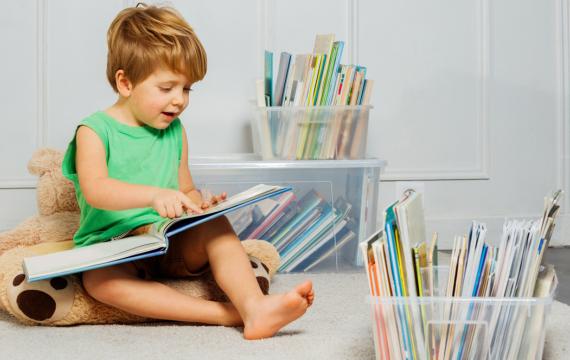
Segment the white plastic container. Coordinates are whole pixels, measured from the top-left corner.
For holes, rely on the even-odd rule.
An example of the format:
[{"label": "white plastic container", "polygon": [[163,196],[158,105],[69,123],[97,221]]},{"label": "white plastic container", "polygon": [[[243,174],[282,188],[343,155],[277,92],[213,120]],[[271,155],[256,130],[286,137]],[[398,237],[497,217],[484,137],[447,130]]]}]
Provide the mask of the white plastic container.
[{"label": "white plastic container", "polygon": [[537,298],[500,298],[488,297],[458,298],[441,296],[445,293],[448,271],[448,267],[435,267],[435,296],[425,297],[370,297],[376,359],[528,359],[542,359],[547,320],[550,313],[557,282],[556,276],[550,293],[547,297]]},{"label": "white plastic container", "polygon": [[252,120],[252,134],[255,153],[259,155],[265,160],[279,159],[300,160],[329,159],[363,159],[365,155],[367,138],[369,115],[372,106],[359,106],[330,106],[308,107],[256,107],[255,116]]},{"label": "white plastic container", "polygon": [[[376,228],[378,190],[380,172],[385,162],[376,159],[354,160],[310,161],[262,161],[258,158],[249,157],[244,159],[210,158],[191,159],[190,166],[194,180],[198,187],[207,189],[213,193],[227,192],[231,195],[259,183],[292,186],[296,201],[285,207],[281,219],[269,218],[271,211],[263,218],[254,218],[254,214],[258,214],[268,210],[264,206],[254,211],[255,205],[246,208],[243,213],[237,212],[228,216],[242,240],[248,238],[246,230],[249,226],[250,234],[267,220],[263,229],[254,234],[254,238],[264,239],[282,247],[278,247],[282,258],[282,272],[321,271],[351,271],[361,264],[360,253],[357,249],[357,244],[369,236]],[[320,198],[316,217],[305,223],[291,223],[296,218],[309,218],[301,216],[301,201],[309,192]],[[346,216],[340,217],[341,209],[348,210]],[[330,206],[338,210],[336,215],[332,209],[328,212]],[[293,225],[285,232],[286,224]],[[317,223],[320,219],[321,227],[320,232]],[[273,241],[277,239],[283,240],[278,243]]]}]

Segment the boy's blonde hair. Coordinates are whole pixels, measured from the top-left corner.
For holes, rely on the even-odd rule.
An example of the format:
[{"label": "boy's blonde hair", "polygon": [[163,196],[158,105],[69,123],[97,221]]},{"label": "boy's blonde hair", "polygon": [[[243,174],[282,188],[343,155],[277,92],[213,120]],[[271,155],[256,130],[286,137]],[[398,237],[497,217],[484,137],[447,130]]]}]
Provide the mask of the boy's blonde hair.
[{"label": "boy's blonde hair", "polygon": [[207,58],[203,46],[191,27],[175,9],[167,7],[148,6],[144,4],[139,4],[135,7],[124,9],[118,14],[110,26],[107,35],[108,47],[107,78],[114,90],[118,92],[115,80],[115,75],[118,70],[122,69],[127,77],[134,86],[143,81],[160,66],[165,66],[172,71],[185,75],[191,83],[204,79],[207,69]]}]

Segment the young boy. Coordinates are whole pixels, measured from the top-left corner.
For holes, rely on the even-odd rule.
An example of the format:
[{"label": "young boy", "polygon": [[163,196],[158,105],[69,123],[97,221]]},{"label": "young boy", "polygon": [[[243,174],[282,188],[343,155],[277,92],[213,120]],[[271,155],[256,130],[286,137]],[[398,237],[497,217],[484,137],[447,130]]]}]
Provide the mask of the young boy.
[{"label": "young boy", "polygon": [[[119,97],[115,104],[84,119],[80,124],[64,158],[63,173],[74,182],[81,213],[80,226],[74,238],[77,247],[110,240],[118,241],[127,235],[148,232],[152,226],[159,226],[165,219],[179,216],[186,212],[200,212],[209,206],[225,199],[225,193],[206,201],[195,187],[188,167],[187,138],[179,117],[187,106],[192,84],[206,76],[206,54],[194,31],[174,9],[143,5],[121,11],[108,29],[108,53],[107,78]],[[263,295],[239,240],[225,217],[220,217],[176,236],[165,256],[84,272],[83,284],[87,292],[97,300],[130,313],[151,318],[232,326],[244,326],[244,337],[249,340],[270,337],[287,324],[303,315],[314,299],[311,281],[303,282],[285,294]],[[156,276],[185,277],[203,272],[209,266],[217,283],[230,299],[231,303],[218,303],[188,296],[151,279]]]}]

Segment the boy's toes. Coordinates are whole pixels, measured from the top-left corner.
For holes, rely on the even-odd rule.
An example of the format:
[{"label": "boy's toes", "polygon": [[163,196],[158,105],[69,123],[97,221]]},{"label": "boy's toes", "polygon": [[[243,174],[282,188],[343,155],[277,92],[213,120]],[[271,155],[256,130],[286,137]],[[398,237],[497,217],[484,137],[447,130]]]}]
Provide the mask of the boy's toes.
[{"label": "boy's toes", "polygon": [[312,282],[309,280],[306,281],[296,286],[295,291],[301,295],[302,296],[306,298],[313,292],[312,286]]}]

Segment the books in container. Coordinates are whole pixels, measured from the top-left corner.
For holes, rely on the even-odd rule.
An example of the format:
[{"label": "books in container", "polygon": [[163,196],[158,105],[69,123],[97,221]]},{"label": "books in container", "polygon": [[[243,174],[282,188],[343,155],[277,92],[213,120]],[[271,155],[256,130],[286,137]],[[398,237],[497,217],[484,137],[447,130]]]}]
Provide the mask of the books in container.
[{"label": "books in container", "polygon": [[257,225],[255,229],[246,237],[249,239],[257,239],[274,223],[277,218],[279,218],[285,214],[285,209],[290,206],[292,202],[296,200],[296,195],[292,192],[288,192],[281,195],[278,200],[275,201],[275,207],[264,218],[261,223]]},{"label": "books in container", "polygon": [[280,56],[279,66],[277,78],[275,83],[275,87],[274,96],[272,100],[272,106],[282,106],[285,92],[285,88],[287,80],[291,62],[292,55],[287,52],[282,52]]},{"label": "books in container", "polygon": [[322,205],[318,205],[318,206],[310,210],[310,212],[305,216],[301,218],[299,222],[294,226],[292,230],[285,234],[279,241],[274,244],[278,252],[281,254],[288,245],[301,234],[319,219],[323,211]]},{"label": "books in container", "polygon": [[269,225],[265,231],[259,235],[259,238],[269,241],[279,232],[282,227],[290,221],[296,216],[300,209],[296,201],[295,201],[282,212],[282,216],[278,216],[275,222]]},{"label": "books in container", "polygon": [[185,231],[193,227],[228,213],[260,201],[269,197],[275,196],[291,190],[291,188],[278,186],[260,184],[228,198],[227,200],[209,209],[201,214],[193,214],[170,220],[163,224],[159,230],[154,227],[151,233],[127,237],[119,240],[105,242],[44,255],[26,257],[23,262],[23,267],[27,281],[34,281],[72,274],[164,254],[167,250],[172,236]]},{"label": "books in container", "polygon": [[314,221],[292,241],[285,246],[280,252],[282,262],[285,263],[291,255],[295,253],[295,250],[301,248],[304,243],[310,241],[321,233],[326,228],[333,223],[335,214],[334,215],[332,206],[325,202],[321,207],[320,216]]},{"label": "books in container", "polygon": [[[338,235],[343,228],[350,222],[348,215],[353,206],[340,197],[335,203],[332,214],[323,219],[321,223],[314,228],[312,232],[302,239],[300,243],[286,255],[282,259],[282,264],[280,268],[283,271],[289,271],[298,269],[307,271],[329,256],[328,251],[334,252],[342,247],[341,241]],[[351,230],[354,227],[349,226]],[[304,263],[301,267],[300,263]]]},{"label": "books in container", "polygon": [[310,271],[315,269],[326,260],[330,258],[334,255],[338,255],[340,251],[346,245],[356,239],[356,235],[352,229],[354,227],[352,219],[342,219],[335,227],[330,235],[318,242],[316,244],[289,266],[290,271]]},{"label": "books in container", "polygon": [[236,230],[236,232],[241,239],[248,238],[252,238],[248,236],[264,221],[264,219],[278,206],[278,202],[272,199],[267,198],[257,203],[249,209],[252,219],[251,223],[242,231],[238,233]]},{"label": "books in container", "polygon": [[243,208],[235,212],[227,213],[227,217],[231,224],[236,234],[240,234],[242,232],[251,224],[253,220],[252,213],[249,208]]},{"label": "books in container", "polygon": [[324,199],[313,188],[299,200],[298,204],[300,209],[297,215],[281,228],[275,236],[268,240],[278,249],[279,249],[283,242],[285,237],[286,237],[293,231],[302,225],[311,214]]}]

